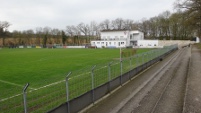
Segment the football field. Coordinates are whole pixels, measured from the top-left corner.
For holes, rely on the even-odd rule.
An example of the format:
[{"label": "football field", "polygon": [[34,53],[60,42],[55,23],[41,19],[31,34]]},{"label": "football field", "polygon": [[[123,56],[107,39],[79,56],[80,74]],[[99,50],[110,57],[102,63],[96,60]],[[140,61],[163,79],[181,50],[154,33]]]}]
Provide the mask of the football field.
[{"label": "football field", "polygon": [[[1,61],[0,70],[0,108],[4,112],[16,113],[17,112],[23,112],[23,105],[22,100],[23,94],[22,92],[26,83],[30,84],[26,91],[27,95],[28,108],[30,112],[46,112],[51,109],[57,106],[66,101],[66,89],[65,82],[66,76],[69,72],[73,72],[72,73],[69,79],[69,91],[70,93],[69,98],[72,99],[90,90],[91,90],[91,73],[92,67],[96,66],[94,80],[95,80],[94,85],[96,87],[107,82],[108,80],[108,65],[112,60],[112,79],[120,75],[120,49],[0,49],[0,63]],[[131,67],[136,67],[136,57],[132,58],[133,65],[129,64],[129,60],[123,60],[123,72],[127,72]],[[131,54],[129,52],[133,53],[133,49],[122,49],[122,58],[127,57]],[[151,49],[137,49],[136,54],[149,51]],[[142,58],[138,57],[142,60]]]},{"label": "football field", "polygon": [[[38,89],[48,85],[52,85],[63,80],[68,72],[73,71],[79,70],[86,67],[90,68],[94,65],[104,63],[108,63],[119,58],[120,54],[119,49],[0,49],[0,56],[0,91],[4,93],[1,94],[1,98],[5,98],[21,93],[23,88],[26,83],[30,83],[29,90]],[[145,52],[150,49],[138,49],[137,53]]]}]

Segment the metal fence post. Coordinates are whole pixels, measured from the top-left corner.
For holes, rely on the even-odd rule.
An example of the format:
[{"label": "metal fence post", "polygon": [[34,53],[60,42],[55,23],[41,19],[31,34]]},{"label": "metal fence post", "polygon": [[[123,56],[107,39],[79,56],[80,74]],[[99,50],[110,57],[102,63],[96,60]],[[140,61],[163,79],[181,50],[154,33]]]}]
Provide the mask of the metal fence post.
[{"label": "metal fence post", "polygon": [[154,53],[155,51],[153,49],[152,54],[152,61],[154,58]]},{"label": "metal fence post", "polygon": [[153,63],[154,55],[154,51],[152,49],[151,56],[151,61],[152,59],[151,65]]},{"label": "metal fence post", "polygon": [[111,76],[111,64],[114,62],[110,62],[108,65],[108,86],[109,84],[108,88],[109,94],[110,92],[110,88],[111,90],[110,86]]},{"label": "metal fence post", "polygon": [[24,113],[27,113],[27,104],[26,91],[29,85],[29,83],[28,83],[24,86],[23,91],[23,96],[24,108]]},{"label": "metal fence post", "polygon": [[136,68],[135,66],[136,70],[136,73],[138,73],[138,55],[136,55]]},{"label": "metal fence post", "polygon": [[141,58],[142,55],[140,53],[138,56],[138,66],[142,65],[141,64],[142,59]]},{"label": "metal fence post", "polygon": [[145,55],[145,63],[147,63],[148,59],[147,60],[148,52],[146,52]]},{"label": "metal fence post", "polygon": [[136,55],[135,59],[136,57],[135,64],[136,66],[134,67],[138,67],[138,55]]},{"label": "metal fence post", "polygon": [[122,85],[122,78],[123,70],[123,66],[122,62],[123,64],[122,60],[122,58],[120,62],[120,66],[121,70],[120,68],[121,71],[120,80],[121,87]]},{"label": "metal fence post", "polygon": [[145,60],[144,59],[145,54],[143,52],[142,57],[142,63],[143,65]]},{"label": "metal fence post", "polygon": [[148,52],[146,52],[145,55],[145,63],[148,61],[147,56],[148,56]]},{"label": "metal fence post", "polygon": [[132,65],[132,61],[131,63],[132,60],[130,56],[130,71],[129,76],[129,80],[131,80],[131,75]]},{"label": "metal fence post", "polygon": [[92,79],[91,83],[92,81],[91,86],[92,84],[91,88],[92,86],[92,99],[93,105],[95,100],[94,91],[94,70],[96,66],[96,65],[92,67],[91,74],[91,79]]},{"label": "metal fence post", "polygon": [[68,113],[70,113],[70,109],[69,98],[69,84],[68,83],[69,77],[71,74],[71,72],[69,72],[66,77],[66,97],[67,101]]}]

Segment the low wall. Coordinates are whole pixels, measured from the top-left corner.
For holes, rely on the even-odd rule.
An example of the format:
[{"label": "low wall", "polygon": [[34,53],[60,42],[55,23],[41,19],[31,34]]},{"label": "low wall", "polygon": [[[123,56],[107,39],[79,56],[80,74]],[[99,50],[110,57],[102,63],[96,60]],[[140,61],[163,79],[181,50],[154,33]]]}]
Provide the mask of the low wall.
[{"label": "low wall", "polygon": [[85,48],[85,46],[66,46],[66,48]]},{"label": "low wall", "polygon": [[170,46],[171,45],[178,44],[179,49],[180,48],[184,46],[186,46],[190,44],[194,44],[195,42],[194,41],[186,40],[159,40],[158,42],[158,46]]},{"label": "low wall", "polygon": [[183,47],[184,46],[188,46],[190,44],[194,44],[195,42],[196,41],[184,40],[138,40],[137,45],[139,46],[133,46],[133,48],[163,48],[164,46],[168,46],[177,44],[179,48]]}]

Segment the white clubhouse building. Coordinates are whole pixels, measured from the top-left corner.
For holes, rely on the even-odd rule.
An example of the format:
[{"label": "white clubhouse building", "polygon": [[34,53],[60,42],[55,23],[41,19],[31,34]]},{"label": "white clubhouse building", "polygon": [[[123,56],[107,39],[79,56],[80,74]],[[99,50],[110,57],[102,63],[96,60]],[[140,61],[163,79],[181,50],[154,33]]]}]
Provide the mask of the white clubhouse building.
[{"label": "white clubhouse building", "polygon": [[101,40],[91,41],[91,46],[96,46],[98,48],[105,48],[103,47],[112,48],[126,47],[131,46],[137,46],[137,41],[140,40],[144,40],[144,33],[137,30],[103,30],[105,31],[101,31]]},{"label": "white clubhouse building", "polygon": [[[91,46],[94,46],[98,48],[123,48],[127,47],[140,48],[161,48],[164,46],[168,46],[172,45],[177,44],[181,47],[185,46],[183,45],[188,45],[191,43],[195,43],[195,41],[185,40],[144,40],[144,33],[137,30],[103,30],[105,31],[101,31],[101,39],[99,40],[91,41]],[[199,40],[198,41],[199,43]]]}]

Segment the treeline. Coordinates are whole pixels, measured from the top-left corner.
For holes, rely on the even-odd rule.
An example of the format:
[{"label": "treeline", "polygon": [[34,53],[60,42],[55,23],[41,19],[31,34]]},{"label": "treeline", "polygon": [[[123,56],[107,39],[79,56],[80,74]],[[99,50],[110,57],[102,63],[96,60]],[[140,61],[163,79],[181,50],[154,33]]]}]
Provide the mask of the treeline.
[{"label": "treeline", "polygon": [[177,40],[175,39],[183,40],[190,39],[193,37],[197,36],[201,38],[201,0],[186,0],[180,1],[182,0],[177,0],[174,5],[174,7],[177,11],[178,12],[171,13],[168,11],[166,11],[162,13],[155,17],[153,17],[148,20],[144,19],[141,23],[137,24],[138,28],[145,33],[146,38],[150,38],[151,39],[155,38],[162,39],[170,39]]},{"label": "treeline", "polygon": [[174,8],[178,10],[172,14],[170,11],[163,12],[157,16],[153,17],[149,19],[143,19],[140,21],[136,21],[129,19],[118,18],[114,20],[107,19],[99,23],[93,21],[88,24],[82,22],[77,25],[67,25],[65,29],[63,30],[47,27],[39,27],[33,30],[33,29],[22,31],[18,31],[16,30],[12,32],[8,32],[8,29],[11,24],[5,21],[0,21],[0,45],[4,46],[15,45],[41,45],[45,46],[49,44],[53,44],[76,45],[80,45],[90,43],[91,40],[95,40],[100,39],[100,31],[105,30],[114,30],[112,29],[121,30],[139,30],[145,33],[145,39],[161,39],[170,40],[168,39],[175,40],[187,40],[191,39],[195,36],[201,37],[201,0],[185,0],[182,2],[176,0]]}]

